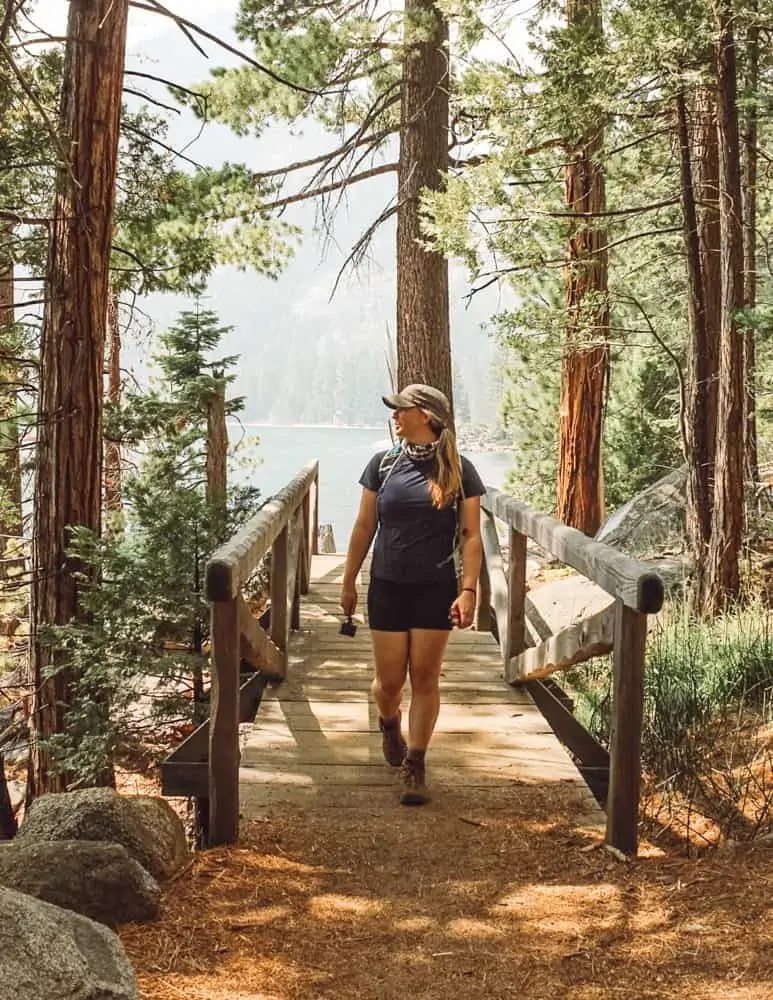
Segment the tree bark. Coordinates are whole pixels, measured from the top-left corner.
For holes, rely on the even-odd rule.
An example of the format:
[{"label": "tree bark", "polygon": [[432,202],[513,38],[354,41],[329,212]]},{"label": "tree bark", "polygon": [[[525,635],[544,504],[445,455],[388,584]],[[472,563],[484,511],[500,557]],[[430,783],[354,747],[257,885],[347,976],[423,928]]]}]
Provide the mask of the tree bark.
[{"label": "tree bark", "polygon": [[[107,373],[108,379],[107,398],[110,405],[119,406],[121,394],[121,342],[117,294],[111,290],[108,301],[107,330]],[[119,442],[106,439],[104,451],[105,471],[105,509],[108,515],[118,519],[122,512],[122,480],[121,451]]]},{"label": "tree bark", "polygon": [[722,229],[721,284],[722,298],[719,367],[719,402],[715,462],[714,497],[707,583],[703,609],[710,614],[720,612],[740,591],[739,559],[744,521],[744,400],[745,393],[744,340],[739,331],[737,317],[743,306],[743,238],[739,128],[737,105],[737,75],[732,3],[724,3],[720,10],[720,35],[717,56],[717,106],[720,189],[720,220]]},{"label": "tree bark", "polygon": [[[6,581],[24,570],[24,560],[21,552],[22,518],[21,471],[17,415],[17,386],[19,379],[15,359],[17,352],[12,330],[15,319],[14,262],[5,247],[10,241],[13,231],[11,225],[0,225],[0,581]],[[4,350],[7,346],[7,357]]]},{"label": "tree bark", "polygon": [[225,380],[219,379],[217,383],[217,390],[210,400],[207,418],[206,464],[206,501],[211,505],[217,520],[217,533],[219,542],[223,540],[226,519],[228,438],[227,433],[225,394],[226,387]]},{"label": "tree bark", "polygon": [[[746,49],[747,55],[746,90],[750,102],[745,114],[742,145],[743,181],[743,233],[744,287],[743,298],[745,311],[753,311],[756,305],[757,278],[756,265],[757,240],[756,235],[757,220],[758,124],[757,94],[759,82],[759,27],[755,20],[748,29]],[[745,476],[748,483],[755,484],[760,481],[756,418],[756,332],[753,325],[748,325],[744,336],[745,358]],[[750,7],[756,16],[757,6],[755,1]]]},{"label": "tree bark", "polygon": [[[70,157],[58,170],[46,276],[47,296],[42,326],[37,461],[34,522],[31,663],[33,684],[31,794],[65,790],[69,779],[50,754],[49,737],[65,730],[73,677],[46,633],[46,626],[64,624],[81,614],[77,573],[82,569],[68,553],[71,529],[80,525],[99,533],[101,527],[103,374],[105,333],[109,290],[109,263],[114,211],[119,128],[129,0],[70,0],[60,115],[61,129]],[[63,667],[50,676],[51,667]]]},{"label": "tree bark", "polygon": [[[586,135],[571,146],[565,173],[565,201],[570,211],[584,218],[570,224],[565,272],[565,299],[567,318],[562,366],[559,424],[559,453],[557,487],[557,516],[566,523],[590,535],[595,535],[604,518],[604,495],[602,461],[602,439],[605,396],[609,372],[609,345],[608,259],[606,230],[586,214],[603,212],[606,208],[605,177],[599,158],[603,142],[603,131],[594,124]],[[569,26],[584,25],[601,34],[601,17],[597,0],[573,0],[566,6]]]},{"label": "tree bark", "polygon": [[688,296],[687,378],[684,423],[685,455],[688,470],[687,493],[687,532],[697,576],[696,591],[702,592],[701,578],[705,567],[705,557],[710,537],[712,500],[709,471],[713,464],[714,440],[709,435],[709,424],[707,383],[715,374],[707,371],[708,358],[712,352],[707,345],[706,298],[701,261],[701,249],[695,193],[689,123],[685,96],[681,91],[676,97],[677,129],[680,153],[680,182],[687,264]]},{"label": "tree bark", "polygon": [[705,397],[703,410],[708,451],[706,457],[706,475],[710,494],[713,489],[719,398],[718,378],[722,305],[721,273],[722,229],[720,218],[720,178],[716,92],[704,86],[698,90],[695,103],[695,120],[693,132],[696,201],[704,299],[705,340],[702,345],[701,380],[699,390]]},{"label": "tree bark", "polygon": [[444,255],[423,248],[420,197],[423,190],[435,191],[443,188],[448,168],[449,122],[449,68],[448,23],[430,0],[405,0],[405,52],[403,60],[397,226],[397,327],[398,387],[417,382],[431,384],[443,391],[452,402],[452,375],[449,312],[448,264]]}]

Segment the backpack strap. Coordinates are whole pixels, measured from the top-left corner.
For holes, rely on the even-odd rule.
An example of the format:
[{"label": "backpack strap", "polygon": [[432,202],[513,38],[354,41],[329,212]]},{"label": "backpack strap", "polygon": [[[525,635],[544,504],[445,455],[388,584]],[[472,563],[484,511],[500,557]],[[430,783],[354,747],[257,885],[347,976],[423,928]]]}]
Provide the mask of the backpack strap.
[{"label": "backpack strap", "polygon": [[382,488],[397,464],[402,453],[402,446],[398,443],[384,453],[381,459],[378,470],[379,482],[379,489]]}]

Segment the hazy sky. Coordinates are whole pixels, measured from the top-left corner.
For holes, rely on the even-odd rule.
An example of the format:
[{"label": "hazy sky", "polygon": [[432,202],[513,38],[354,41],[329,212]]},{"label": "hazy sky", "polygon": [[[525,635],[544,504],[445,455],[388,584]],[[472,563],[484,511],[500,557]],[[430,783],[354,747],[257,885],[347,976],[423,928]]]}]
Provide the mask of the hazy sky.
[{"label": "hazy sky", "polygon": [[[174,13],[193,21],[198,16],[204,16],[208,19],[221,14],[231,20],[238,7],[238,0],[165,0],[164,6]],[[135,47],[145,40],[152,38],[163,32],[169,25],[169,19],[130,7],[129,34],[129,47]],[[39,26],[51,34],[62,34],[67,19],[68,3],[64,0],[38,0],[35,10],[34,19]]]},{"label": "hazy sky", "polygon": [[[300,321],[313,317],[320,331],[338,324],[343,318],[361,328],[394,329],[394,245],[393,222],[386,226],[377,239],[376,259],[357,274],[348,273],[335,299],[329,301],[336,274],[352,243],[391,198],[395,179],[390,176],[353,188],[337,219],[334,244],[324,249],[313,234],[314,208],[312,203],[295,206],[289,217],[305,229],[305,250],[276,283],[251,273],[238,273],[232,268],[221,268],[212,276],[208,291],[209,304],[219,312],[224,323],[234,326],[233,343],[227,346],[249,362],[256,329],[265,330],[280,321],[278,317],[293,315]],[[210,124],[199,138],[200,125],[188,115],[171,118],[170,141],[197,161],[214,166],[226,160],[244,162],[260,171],[319,152],[329,146],[333,138],[321,136],[318,126],[289,128],[284,122],[273,125],[261,138],[239,137],[222,125]],[[130,8],[129,65],[186,84],[195,84],[219,64],[234,64],[235,59],[212,42],[201,39],[209,58],[201,57],[169,18]],[[233,24],[240,0],[164,0],[165,7],[233,42]],[[42,30],[58,37],[64,34],[69,4],[66,0],[39,0],[32,20]],[[152,295],[139,304],[154,325],[166,326],[187,303],[182,297],[170,295]],[[452,265],[452,298],[455,315],[465,326],[478,324],[460,306],[469,287],[463,267]],[[483,296],[491,313],[503,305],[497,290],[493,288]]]}]

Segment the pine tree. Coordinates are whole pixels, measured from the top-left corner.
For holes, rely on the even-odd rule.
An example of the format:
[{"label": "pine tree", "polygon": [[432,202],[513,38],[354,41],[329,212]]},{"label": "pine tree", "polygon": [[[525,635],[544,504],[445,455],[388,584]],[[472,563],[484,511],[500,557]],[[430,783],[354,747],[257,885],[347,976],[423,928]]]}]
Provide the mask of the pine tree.
[{"label": "pine tree", "polygon": [[[108,410],[110,433],[131,453],[138,468],[124,481],[125,525],[123,532],[101,538],[89,531],[79,531],[73,549],[82,563],[92,568],[85,598],[91,620],[56,630],[76,682],[66,730],[49,741],[57,763],[87,782],[127,751],[162,753],[178,728],[201,720],[206,711],[205,688],[209,618],[203,587],[204,564],[218,544],[255,509],[259,492],[251,487],[230,487],[223,521],[221,499],[208,497],[206,475],[210,400],[233,381],[237,357],[217,355],[218,347],[230,329],[220,325],[215,312],[201,309],[198,303],[161,336],[155,363],[155,390],[128,396],[122,408]],[[241,411],[243,399],[229,398],[224,411],[231,416]],[[107,717],[97,717],[90,708],[94,703],[110,705]]]}]

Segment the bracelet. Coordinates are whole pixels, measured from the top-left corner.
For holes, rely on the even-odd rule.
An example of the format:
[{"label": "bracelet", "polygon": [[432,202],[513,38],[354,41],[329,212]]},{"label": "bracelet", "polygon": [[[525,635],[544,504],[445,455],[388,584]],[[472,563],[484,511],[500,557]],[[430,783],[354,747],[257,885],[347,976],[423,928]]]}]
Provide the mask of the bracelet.
[{"label": "bracelet", "polygon": [[466,591],[475,594],[477,594],[477,590],[475,588],[463,587],[461,591],[462,593]]}]

